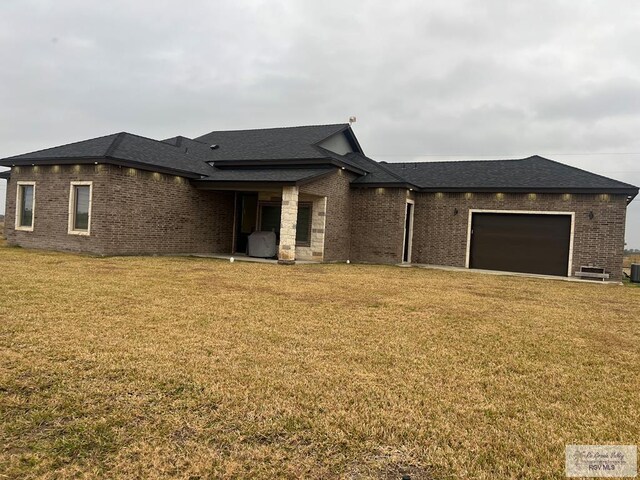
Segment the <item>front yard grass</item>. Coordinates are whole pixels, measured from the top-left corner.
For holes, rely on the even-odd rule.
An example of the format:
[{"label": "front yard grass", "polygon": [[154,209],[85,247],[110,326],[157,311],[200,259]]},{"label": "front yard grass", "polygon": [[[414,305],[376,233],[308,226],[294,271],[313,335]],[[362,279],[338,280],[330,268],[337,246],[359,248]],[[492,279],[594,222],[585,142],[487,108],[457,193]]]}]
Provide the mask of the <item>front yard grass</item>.
[{"label": "front yard grass", "polygon": [[403,473],[418,478],[564,478],[565,444],[637,444],[640,438],[640,289],[624,287],[394,267],[347,265],[282,266],[183,258],[98,258],[0,247],[0,478],[400,478]]}]

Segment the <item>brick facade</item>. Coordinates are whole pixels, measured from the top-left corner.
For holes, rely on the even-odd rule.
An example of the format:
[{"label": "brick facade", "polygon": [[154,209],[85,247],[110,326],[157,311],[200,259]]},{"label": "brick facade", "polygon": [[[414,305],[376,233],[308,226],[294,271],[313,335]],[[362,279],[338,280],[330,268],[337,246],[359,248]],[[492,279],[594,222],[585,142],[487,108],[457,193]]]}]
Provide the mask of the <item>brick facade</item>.
[{"label": "brick facade", "polygon": [[339,169],[333,173],[308,184],[299,187],[300,195],[304,194],[327,197],[324,246],[324,261],[345,261],[350,258],[351,208],[352,189],[350,187],[350,183],[356,176]]},{"label": "brick facade", "polygon": [[[234,192],[197,191],[185,178],[107,165],[65,166],[14,167],[7,189],[6,236],[9,244],[26,247],[70,251],[78,251],[102,255],[131,254],[207,253],[227,253],[231,250],[234,208]],[[68,235],[68,226],[70,181],[93,181],[91,231],[91,236]],[[16,190],[17,181],[36,181],[36,202],[33,233],[14,230]]]},{"label": "brick facade", "polygon": [[[621,280],[626,211],[626,196],[617,195],[573,194],[569,195],[555,194],[505,194],[501,197],[494,193],[441,193],[416,193],[415,198],[414,227],[412,257],[413,263],[465,267],[469,214],[471,209],[575,212],[572,274],[583,265],[594,265],[604,267],[614,280]],[[588,218],[593,211],[593,219]]]},{"label": "brick facade", "polygon": [[352,190],[351,207],[351,260],[357,262],[386,263],[400,263],[402,259],[404,225],[407,199],[409,192],[403,188],[356,188]]},{"label": "brick facade", "polygon": [[[197,190],[185,178],[107,165],[14,167],[7,188],[5,232],[9,244],[32,248],[85,252],[102,255],[196,253],[230,253],[232,249],[234,210],[234,193]],[[615,281],[621,279],[627,197],[617,195],[573,194],[505,194],[501,196],[493,193],[414,193],[402,188],[350,188],[350,182],[355,176],[340,169],[331,174],[299,188],[300,199],[314,200],[314,215],[324,214],[324,229],[314,222],[316,239],[324,234],[324,249],[321,257],[316,246],[306,247],[314,258],[321,258],[325,261],[344,261],[382,263],[398,263],[402,261],[404,224],[407,198],[415,200],[412,263],[465,267],[469,209],[575,212],[572,274],[583,265],[603,266]],[[93,181],[91,232],[89,236],[68,235],[69,184],[73,181]],[[17,181],[36,181],[36,201],[33,232],[14,230]],[[318,199],[323,202],[319,209]]]}]

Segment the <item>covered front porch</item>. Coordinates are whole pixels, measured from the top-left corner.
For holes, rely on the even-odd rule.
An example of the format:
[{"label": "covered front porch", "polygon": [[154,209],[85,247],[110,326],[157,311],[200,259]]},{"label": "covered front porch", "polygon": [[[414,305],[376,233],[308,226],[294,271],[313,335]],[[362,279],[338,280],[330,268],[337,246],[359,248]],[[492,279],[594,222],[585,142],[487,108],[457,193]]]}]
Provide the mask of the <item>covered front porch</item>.
[{"label": "covered front porch", "polygon": [[[228,251],[213,252],[222,258],[247,259],[260,259],[274,261],[281,263],[308,262],[322,262],[324,258],[327,197],[300,192],[298,184],[291,182],[255,182],[235,182],[227,184],[204,182],[197,184],[198,189],[233,192],[233,225]],[[257,250],[250,237],[257,232],[262,232],[263,242],[268,240],[270,248]]]},{"label": "covered front porch", "polygon": [[[325,246],[327,222],[328,195],[331,190],[330,186],[336,178],[346,181],[342,170],[335,166],[323,165],[286,166],[280,165],[234,165],[219,167],[217,161],[215,177],[191,181],[200,190],[233,192],[233,227],[228,251],[215,253],[274,259],[281,263],[292,263],[296,261],[322,262],[331,257]],[[255,249],[258,237],[264,249]]]},{"label": "covered front porch", "polygon": [[288,263],[296,261],[323,261],[324,250],[326,207],[326,197],[301,194],[298,187],[294,185],[258,191],[242,190],[235,192],[235,210],[232,254],[254,256],[249,244],[249,237],[255,232],[271,232],[275,234],[276,256],[279,262]]}]

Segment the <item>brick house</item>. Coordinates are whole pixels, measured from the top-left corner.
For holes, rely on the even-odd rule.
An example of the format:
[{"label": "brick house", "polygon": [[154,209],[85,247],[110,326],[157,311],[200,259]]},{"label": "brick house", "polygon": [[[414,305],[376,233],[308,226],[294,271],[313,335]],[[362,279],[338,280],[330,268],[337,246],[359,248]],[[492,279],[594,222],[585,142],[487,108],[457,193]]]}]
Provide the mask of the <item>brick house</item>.
[{"label": "brick house", "polygon": [[366,157],[349,124],[214,132],[192,139],[180,136],[160,141],[125,133],[120,133],[6,158],[0,164],[12,169],[0,175],[7,179],[6,237],[10,245],[108,255],[149,254],[246,254],[249,235],[256,231],[276,232],[278,259],[284,263],[299,260],[429,264],[570,276],[584,266],[601,267],[614,279],[621,279],[626,207],[637,194],[639,188],[536,156],[517,160],[408,163],[384,163]]}]

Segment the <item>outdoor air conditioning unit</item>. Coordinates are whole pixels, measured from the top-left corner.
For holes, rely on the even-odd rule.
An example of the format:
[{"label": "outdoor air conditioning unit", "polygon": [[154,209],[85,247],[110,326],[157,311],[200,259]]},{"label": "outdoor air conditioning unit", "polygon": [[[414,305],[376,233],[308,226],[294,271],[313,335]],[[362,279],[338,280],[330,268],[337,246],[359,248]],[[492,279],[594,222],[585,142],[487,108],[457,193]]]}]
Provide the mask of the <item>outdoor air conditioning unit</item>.
[{"label": "outdoor air conditioning unit", "polygon": [[252,257],[269,258],[276,256],[277,253],[276,236],[275,232],[257,231],[248,236],[248,255]]}]

